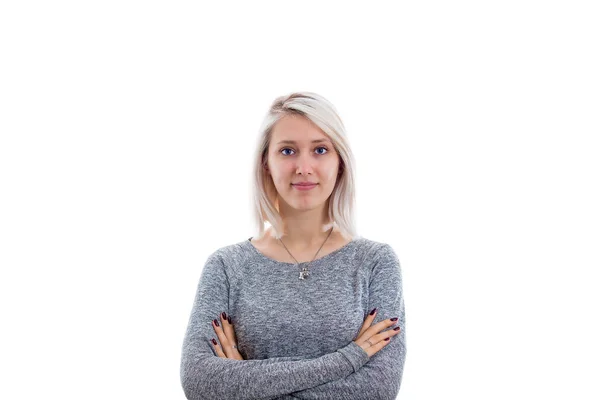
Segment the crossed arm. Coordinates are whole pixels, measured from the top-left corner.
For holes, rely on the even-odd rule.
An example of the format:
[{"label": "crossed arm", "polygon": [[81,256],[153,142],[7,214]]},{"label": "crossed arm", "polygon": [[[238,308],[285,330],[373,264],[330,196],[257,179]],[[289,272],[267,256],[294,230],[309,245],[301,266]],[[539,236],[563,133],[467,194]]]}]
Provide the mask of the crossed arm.
[{"label": "crossed arm", "polygon": [[405,310],[402,286],[402,277],[399,260],[392,247],[386,244],[378,252],[377,259],[374,264],[369,285],[369,303],[367,311],[377,307],[378,313],[373,324],[388,318],[397,317],[400,331],[384,348],[372,356],[368,362],[360,369],[343,378],[330,381],[315,387],[291,393],[296,398],[308,400],[313,399],[325,400],[330,399],[369,400],[384,399],[394,400],[399,392],[406,358]]},{"label": "crossed arm", "polygon": [[186,397],[190,400],[225,398],[246,399],[394,399],[399,389],[405,357],[404,306],[399,262],[391,247],[384,245],[378,251],[377,260],[374,264],[369,285],[369,309],[378,307],[378,314],[374,323],[397,315],[401,331],[391,342],[369,359],[367,353],[355,343],[351,342],[335,352],[311,359],[303,357],[283,357],[260,360],[237,360],[215,357],[208,340],[213,334],[210,322],[222,309],[227,309],[229,285],[221,257],[217,251],[210,256],[202,272],[183,345],[181,364],[181,381]]}]

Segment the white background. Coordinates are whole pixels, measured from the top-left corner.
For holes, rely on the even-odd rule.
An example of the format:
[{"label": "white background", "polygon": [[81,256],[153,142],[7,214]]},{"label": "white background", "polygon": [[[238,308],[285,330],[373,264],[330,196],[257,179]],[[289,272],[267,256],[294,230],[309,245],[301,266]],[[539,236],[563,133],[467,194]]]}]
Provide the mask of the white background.
[{"label": "white background", "polygon": [[273,98],[294,91],[315,91],[332,101],[343,119],[357,162],[357,224],[361,236],[393,245],[403,269],[408,351],[400,399],[599,399],[598,271],[600,234],[599,187],[600,34],[598,10],[592,1],[495,1],[341,2],[310,1],[188,2],[122,1],[6,1],[0,7],[0,321],[0,399],[185,399],[178,377],[181,345],[202,267],[211,251],[253,236],[250,202],[251,157],[260,122]]}]

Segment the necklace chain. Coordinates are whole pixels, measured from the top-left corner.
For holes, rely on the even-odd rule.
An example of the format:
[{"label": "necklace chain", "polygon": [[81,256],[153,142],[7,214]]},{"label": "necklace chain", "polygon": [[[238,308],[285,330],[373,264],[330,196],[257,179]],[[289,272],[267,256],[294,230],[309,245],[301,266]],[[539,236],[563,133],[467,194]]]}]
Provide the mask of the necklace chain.
[{"label": "necklace chain", "polygon": [[[301,280],[305,280],[308,276],[308,266],[312,263],[323,246],[331,234],[333,230],[333,227],[332,227],[327,237],[321,246],[317,251],[315,255],[311,261],[310,261],[306,267],[303,267],[302,271],[300,273],[299,279]],[[300,264],[291,253],[285,245],[281,239],[278,240],[282,243],[282,244],[286,250],[295,261],[298,264],[296,265]]]}]

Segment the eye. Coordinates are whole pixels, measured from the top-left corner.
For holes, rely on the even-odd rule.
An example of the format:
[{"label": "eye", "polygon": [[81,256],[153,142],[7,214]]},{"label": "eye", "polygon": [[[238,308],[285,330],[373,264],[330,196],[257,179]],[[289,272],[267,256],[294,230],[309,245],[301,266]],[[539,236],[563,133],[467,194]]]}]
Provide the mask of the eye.
[{"label": "eye", "polygon": [[[319,155],[323,155],[327,153],[328,151],[327,147],[321,146],[320,146],[316,148],[319,149],[323,149],[326,151],[324,152],[318,153]],[[289,148],[284,148],[279,151],[281,152],[285,152],[283,151],[288,150],[295,151]],[[289,154],[285,154],[283,155],[287,155]]]},{"label": "eye", "polygon": [[325,149],[326,152],[324,153],[318,153],[321,154],[326,154],[326,153],[328,150],[326,147],[322,146],[321,146],[316,149]]}]

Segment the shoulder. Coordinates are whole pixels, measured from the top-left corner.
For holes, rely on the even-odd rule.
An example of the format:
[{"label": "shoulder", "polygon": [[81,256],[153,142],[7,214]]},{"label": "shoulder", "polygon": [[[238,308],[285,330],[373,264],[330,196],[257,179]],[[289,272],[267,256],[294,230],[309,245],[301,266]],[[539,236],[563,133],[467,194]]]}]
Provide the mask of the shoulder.
[{"label": "shoulder", "polygon": [[357,254],[364,256],[373,261],[377,260],[380,256],[388,256],[392,255],[397,257],[396,253],[392,245],[386,242],[378,241],[370,239],[363,237],[358,237],[356,240],[357,244],[356,249]]},{"label": "shoulder", "polygon": [[401,280],[401,268],[399,258],[396,252],[391,244],[386,242],[373,240],[365,238],[361,238],[357,243],[356,260],[364,271],[371,279],[382,274],[389,278],[394,276]]},{"label": "shoulder", "polygon": [[244,263],[251,255],[248,245],[251,243],[246,238],[246,240],[219,247],[211,252],[208,257],[209,260],[219,262],[225,267],[233,267]]}]

